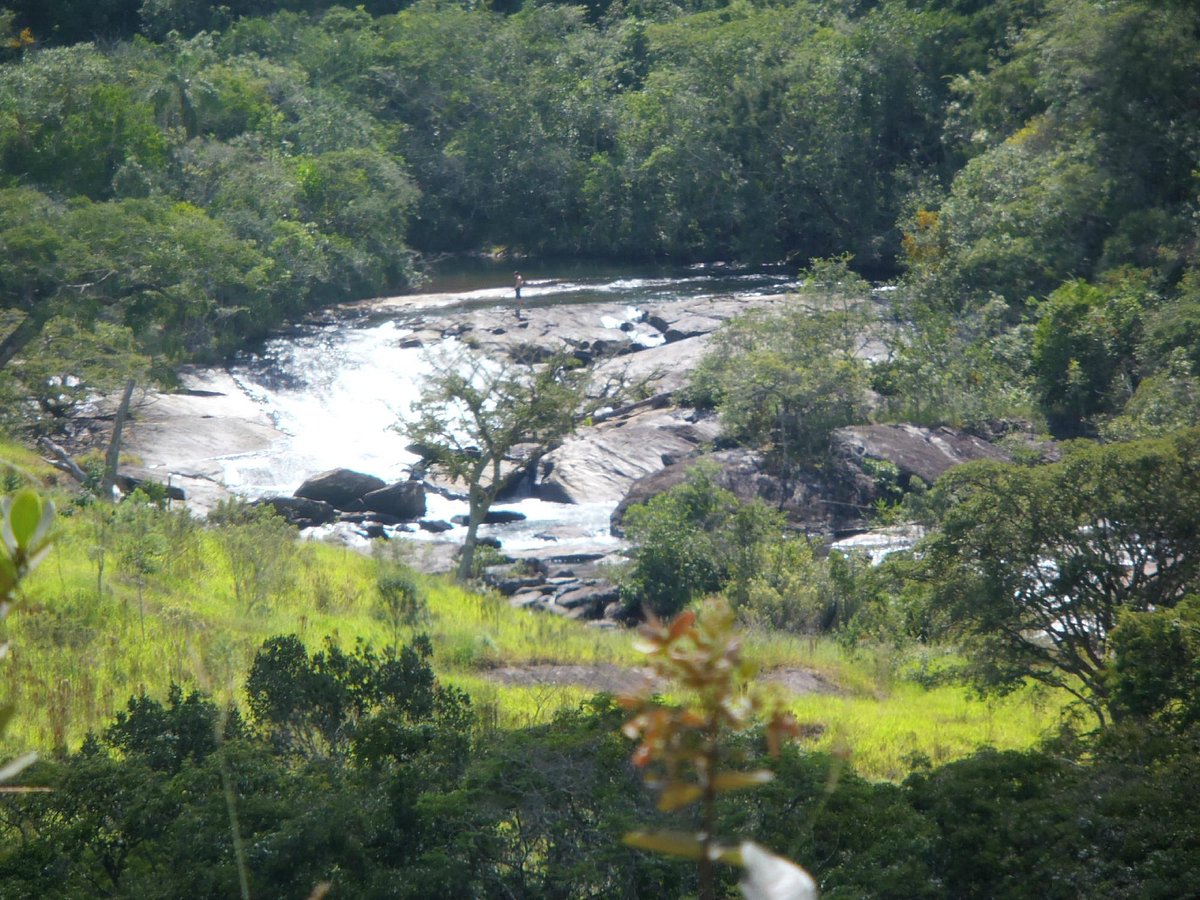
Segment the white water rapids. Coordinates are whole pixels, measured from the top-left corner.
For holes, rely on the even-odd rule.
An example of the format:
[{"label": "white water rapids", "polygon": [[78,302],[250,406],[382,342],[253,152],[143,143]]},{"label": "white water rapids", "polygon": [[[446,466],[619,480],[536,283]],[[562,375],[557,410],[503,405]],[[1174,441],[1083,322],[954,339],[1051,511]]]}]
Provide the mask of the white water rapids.
[{"label": "white water rapids", "polygon": [[[491,271],[435,279],[427,293],[371,304],[371,315],[337,315],[321,324],[302,325],[267,341],[257,353],[241,355],[226,370],[250,402],[272,422],[279,435],[265,448],[219,456],[217,480],[234,493],[252,498],[276,494],[290,495],[308,476],[339,466],[379,476],[389,482],[406,478],[416,457],[406,449],[407,440],[395,426],[407,415],[428,371],[430,348],[404,346],[415,316],[437,316],[437,311],[512,304],[512,288],[494,286],[505,283],[507,274]],[[711,296],[750,296],[785,292],[792,283],[780,273],[701,267],[680,272],[631,275],[626,272],[543,277],[528,276],[523,298],[530,307],[614,302],[628,307],[626,331],[636,333],[635,321],[656,303]],[[539,535],[555,527],[554,546],[617,544],[607,531],[613,503],[560,504],[528,499],[497,505],[526,515],[526,521],[483,530],[501,536],[506,550],[523,551],[547,545]],[[429,493],[427,518],[446,521],[467,509],[465,503]],[[437,538],[455,540],[465,529],[457,528]],[[433,536],[416,530],[407,537],[430,540]],[[624,323],[604,321],[613,329]]]}]

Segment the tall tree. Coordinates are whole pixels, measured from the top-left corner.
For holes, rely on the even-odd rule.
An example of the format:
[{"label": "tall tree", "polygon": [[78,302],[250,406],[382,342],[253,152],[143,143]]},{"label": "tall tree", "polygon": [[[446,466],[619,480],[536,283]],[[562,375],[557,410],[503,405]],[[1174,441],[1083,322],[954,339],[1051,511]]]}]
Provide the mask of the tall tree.
[{"label": "tall tree", "polygon": [[1061,463],[1037,467],[997,463],[968,464],[951,471],[936,484],[935,501],[945,506],[938,531],[921,548],[933,586],[933,601],[969,653],[969,676],[982,690],[1005,691],[1030,678],[1075,694],[1105,724],[1109,694],[1110,638],[1121,613],[1171,608],[1200,584],[1200,526],[1194,513],[1200,506],[1200,430],[1189,430],[1171,438],[1105,446],[1082,444],[1072,447]]},{"label": "tall tree", "polygon": [[431,466],[467,487],[470,518],[457,573],[459,580],[467,580],[472,572],[478,529],[504,485],[505,466],[512,461],[518,445],[528,445],[534,456],[571,431],[585,415],[587,372],[574,358],[560,355],[538,364],[501,362],[469,350],[438,360],[419,400],[413,406],[413,417],[397,427],[411,438]]}]

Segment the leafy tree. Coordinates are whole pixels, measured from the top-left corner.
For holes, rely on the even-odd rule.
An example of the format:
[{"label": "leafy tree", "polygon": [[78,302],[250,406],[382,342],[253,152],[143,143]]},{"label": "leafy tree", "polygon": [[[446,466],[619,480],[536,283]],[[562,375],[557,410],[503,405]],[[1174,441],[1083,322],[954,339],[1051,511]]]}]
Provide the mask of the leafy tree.
[{"label": "leafy tree", "polygon": [[18,65],[0,68],[0,161],[5,171],[64,196],[84,195],[97,200],[107,199],[142,178],[152,182],[167,160],[168,143],[155,120],[153,107],[120,78],[114,61],[89,45],[42,51]]},{"label": "leafy tree", "polygon": [[1134,717],[1142,721],[1157,720],[1173,730],[1185,732],[1200,723],[1200,599],[1192,595],[1173,608],[1147,611],[1124,615],[1112,634],[1113,661],[1109,672],[1110,707],[1118,717]]},{"label": "leafy tree", "polygon": [[495,361],[475,352],[467,351],[438,361],[418,400],[413,406],[411,418],[397,427],[411,438],[430,465],[463,484],[468,492],[469,519],[457,576],[464,581],[470,577],[479,526],[504,486],[505,467],[520,444],[544,449],[570,432],[585,415],[586,372],[572,357],[558,356],[541,363],[524,365]]},{"label": "leafy tree", "polygon": [[627,610],[658,616],[673,616],[696,598],[723,591],[741,616],[749,622],[797,629],[811,623],[815,598],[808,589],[815,569],[811,549],[805,540],[787,535],[784,515],[757,499],[743,504],[732,492],[718,485],[718,473],[702,464],[690,469],[684,482],[628,510],[622,524],[632,545],[630,566],[623,576],[621,591]]},{"label": "leafy tree", "polygon": [[[784,474],[824,458],[833,429],[860,421],[866,416],[867,368],[854,352],[863,340],[868,320],[859,306],[862,281],[850,278],[846,285],[820,284],[791,300],[783,309],[753,310],[727,322],[714,338],[713,346],[692,376],[691,389],[693,401],[714,404],[720,413],[723,429],[729,438],[768,450]],[[830,309],[831,296],[846,290],[842,309]],[[814,300],[815,309],[808,305],[807,298]]]},{"label": "leafy tree", "polygon": [[972,314],[951,315],[943,309],[933,308],[907,288],[898,293],[895,311],[905,323],[880,335],[889,350],[889,357],[871,366],[871,387],[883,398],[889,418],[932,427],[947,425],[986,434],[992,432],[998,423],[1036,419],[1038,412],[1029,366],[1030,327],[1026,325],[1010,326],[1008,306],[997,297]]},{"label": "leafy tree", "polygon": [[627,609],[643,608],[655,616],[673,616],[698,597],[719,591],[729,577],[726,563],[716,551],[719,535],[727,526],[739,503],[732,493],[714,484],[711,474],[701,466],[691,469],[684,483],[628,510],[622,525],[633,548],[631,567],[622,580],[622,592]]},{"label": "leafy tree", "polygon": [[1100,424],[1100,433],[1107,440],[1131,440],[1139,438],[1161,436],[1183,429],[1200,425],[1200,382],[1185,351],[1180,347],[1172,353],[1158,371],[1142,380],[1126,404],[1120,415]]},{"label": "leafy tree", "polygon": [[924,542],[922,552],[933,587],[932,602],[970,657],[969,677],[982,690],[1007,690],[1029,678],[1072,692],[1105,724],[1110,694],[1107,678],[1112,661],[1110,639],[1121,613],[1173,608],[1196,585],[1199,531],[1191,510],[1200,497],[1200,473],[1195,464],[1200,433],[1193,429],[1165,439],[1106,446],[1074,445],[1060,463],[1036,467],[996,463],[969,463],[944,475],[933,493],[942,510],[937,531]]},{"label": "leafy tree", "polygon": [[[465,730],[469,722],[469,702],[463,693],[439,684],[428,661],[433,651],[427,638],[421,635],[410,645],[380,655],[361,643],[349,654],[328,640],[324,649],[311,655],[295,635],[269,639],[256,655],[247,678],[247,695],[253,720],[266,729],[274,745],[286,753],[310,757],[352,758],[361,763],[380,764],[390,758],[398,762],[412,761],[435,744],[446,756],[440,762],[452,771],[460,764]],[[437,731],[423,727],[424,723],[436,723],[453,733],[450,743],[441,742]]]},{"label": "leafy tree", "polygon": [[1112,278],[1102,287],[1079,282],[1070,282],[1056,289],[1041,306],[1031,349],[1031,364],[1040,396],[1050,421],[1058,429],[1070,431],[1092,416],[1119,408],[1135,389],[1137,377],[1135,355],[1148,293],[1144,278],[1129,272]]},{"label": "leafy tree", "polygon": [[113,723],[104,732],[104,743],[121,752],[126,758],[138,757],[153,770],[173,774],[179,772],[188,761],[198,763],[216,751],[223,740],[231,739],[241,734],[243,729],[240,717],[234,709],[223,714],[209,699],[194,691],[185,696],[181,687],[173,682],[168,689],[166,705],[144,695],[130,698],[125,711],[116,713]]}]

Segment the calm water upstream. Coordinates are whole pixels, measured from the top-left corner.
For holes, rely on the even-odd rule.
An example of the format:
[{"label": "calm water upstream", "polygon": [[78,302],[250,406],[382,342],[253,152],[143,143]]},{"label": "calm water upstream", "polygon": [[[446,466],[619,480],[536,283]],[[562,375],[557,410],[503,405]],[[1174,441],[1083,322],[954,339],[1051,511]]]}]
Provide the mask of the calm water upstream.
[{"label": "calm water upstream", "polygon": [[[415,457],[405,449],[406,438],[394,429],[418,394],[428,370],[428,349],[402,347],[416,317],[427,320],[441,311],[512,303],[512,265],[458,262],[435,272],[410,305],[366,313],[352,310],[325,317],[320,324],[302,324],[266,342],[259,352],[241,356],[228,367],[245,393],[268,414],[283,435],[268,451],[223,459],[225,485],[248,497],[292,493],[307,476],[335,467],[347,467],[391,480],[405,477]],[[794,285],[794,271],[734,268],[716,264],[682,269],[619,269],[576,263],[523,265],[525,304],[530,307],[613,302],[644,311],[658,303],[709,296],[779,294]],[[579,526],[581,540],[606,538],[610,504],[565,505],[529,500],[504,506],[527,514],[527,522],[502,529],[506,546],[518,550],[541,543],[535,534],[551,525],[569,523]],[[465,510],[465,504],[430,495],[429,517],[445,519]]]}]

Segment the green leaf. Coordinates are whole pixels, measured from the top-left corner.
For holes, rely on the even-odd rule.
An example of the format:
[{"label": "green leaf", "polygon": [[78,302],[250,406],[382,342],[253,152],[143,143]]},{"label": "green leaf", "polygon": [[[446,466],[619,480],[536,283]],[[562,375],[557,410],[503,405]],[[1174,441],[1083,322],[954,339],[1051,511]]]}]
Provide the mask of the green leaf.
[{"label": "green leaf", "polygon": [[627,846],[673,856],[677,856],[699,861],[703,854],[703,844],[695,834],[669,831],[653,832],[636,831],[625,834],[622,840]]},{"label": "green leaf", "polygon": [[40,499],[33,491],[23,490],[14,498],[8,512],[11,530],[18,547],[27,547],[34,538],[42,521],[42,507]]},{"label": "green leaf", "polygon": [[774,774],[766,769],[746,772],[721,772],[713,780],[714,791],[720,792],[737,790],[760,786],[773,780]]},{"label": "green leaf", "polygon": [[658,802],[658,808],[664,812],[670,812],[688,805],[701,797],[703,792],[700,787],[680,782],[669,784],[663,791]]}]

